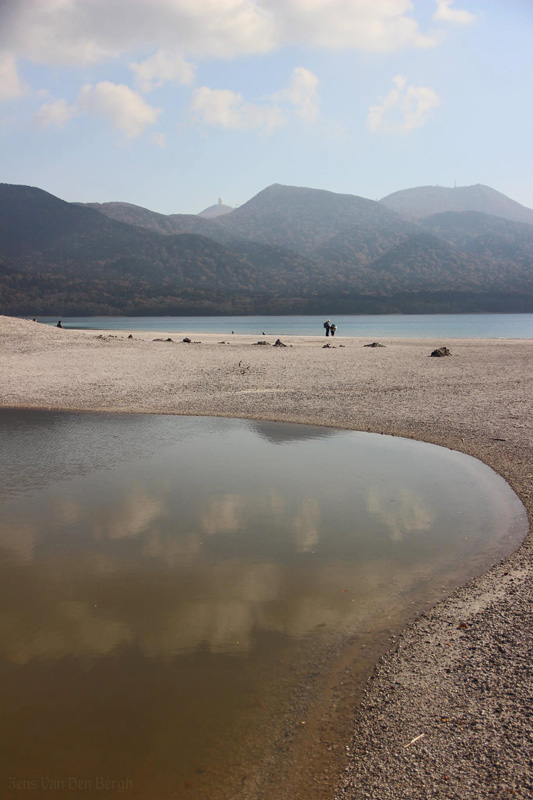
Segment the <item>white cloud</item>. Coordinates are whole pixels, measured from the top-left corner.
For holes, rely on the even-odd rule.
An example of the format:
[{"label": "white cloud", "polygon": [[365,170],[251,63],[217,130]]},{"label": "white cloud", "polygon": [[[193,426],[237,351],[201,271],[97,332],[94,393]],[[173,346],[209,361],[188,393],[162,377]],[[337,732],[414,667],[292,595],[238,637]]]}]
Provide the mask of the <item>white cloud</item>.
[{"label": "white cloud", "polygon": [[265,5],[275,19],[278,35],[278,43],[309,44],[335,50],[344,49],[377,52],[391,52],[409,47],[414,48],[425,48],[435,46],[438,40],[432,35],[421,33],[417,21],[410,14],[414,8],[414,3],[408,0],[326,0],[267,0]]},{"label": "white cloud", "polygon": [[441,105],[440,99],[432,89],[427,87],[407,85],[406,79],[402,76],[397,76],[393,79],[394,87],[386,97],[380,99],[381,103],[370,107],[367,117],[367,123],[370,130],[374,132],[399,133],[407,133],[425,124],[431,111]]},{"label": "white cloud", "polygon": [[151,57],[140,63],[131,63],[130,67],[135,74],[136,81],[141,91],[148,92],[160,87],[167,82],[173,82],[183,85],[188,85],[193,82],[195,71],[193,65],[187,62],[180,53],[172,55],[162,50],[160,50]]},{"label": "white cloud", "polygon": [[20,77],[17,72],[16,59],[12,53],[4,52],[0,52],[0,100],[17,98],[27,93],[28,89],[27,85]]},{"label": "white cloud", "polygon": [[436,0],[437,8],[433,16],[434,19],[440,22],[449,22],[461,24],[469,24],[475,21],[475,15],[465,10],[461,10],[452,8],[454,0]]},{"label": "white cloud", "polygon": [[193,92],[190,108],[195,121],[228,129],[265,129],[270,132],[287,122],[292,112],[306,124],[314,123],[319,115],[318,78],[310,71],[303,67],[297,67],[293,71],[288,87],[273,94],[261,105],[245,101],[242,95],[230,90],[212,89],[205,86],[198,89]]},{"label": "white cloud", "polygon": [[[156,123],[161,110],[150,106],[143,97],[125,85],[105,81],[95,85],[87,84],[83,86],[74,104],[70,105],[63,99],[42,106],[34,117],[34,122],[43,127],[53,126],[60,127],[75,116],[86,114],[95,117],[102,117],[110,122],[113,128],[119,130],[129,137],[133,138],[139,136],[146,127]],[[161,146],[161,139],[157,143]]]},{"label": "white cloud", "polygon": [[52,103],[43,104],[37,113],[33,117],[35,123],[40,127],[51,127],[62,128],[71,119],[78,114],[76,106],[68,104],[63,98]]},{"label": "white cloud", "polygon": [[275,25],[271,15],[252,0],[112,0],[37,0],[3,0],[0,42],[11,42],[10,47],[25,57],[38,62],[52,64],[93,64],[125,54],[161,48],[173,52],[186,52],[198,57],[231,57],[267,52],[275,45]]},{"label": "white cloud", "polygon": [[273,101],[282,103],[286,102],[294,106],[296,113],[304,122],[309,123],[315,122],[319,114],[318,79],[314,74],[304,67],[298,67],[293,70],[289,87],[272,96]]},{"label": "white cloud", "polygon": [[151,136],[152,141],[160,148],[163,149],[166,147],[166,137],[164,133],[158,132],[154,132]]},{"label": "white cloud", "polygon": [[123,132],[129,137],[137,137],[142,133],[145,127],[156,123],[161,110],[150,106],[140,95],[125,85],[104,81],[95,85],[87,84],[82,88],[77,103],[78,107],[93,116],[100,116],[109,120],[114,128]]},{"label": "white cloud", "polygon": [[[137,65],[148,84],[167,79],[164,74],[180,67],[159,63],[158,51],[196,58],[229,58],[270,52],[287,45],[384,52],[392,52],[400,49],[430,47],[438,44],[435,36],[422,32],[414,15],[414,3],[410,0],[250,0],[112,0],[23,0],[2,0],[2,24],[0,28],[0,44],[16,54],[38,63],[72,65],[94,64],[126,54],[133,56],[153,50],[156,54]],[[449,8],[446,0],[441,0],[437,13],[445,15],[447,19],[460,13]]]},{"label": "white cloud", "polygon": [[266,105],[262,106],[244,101],[242,95],[229,90],[213,90],[204,86],[192,92],[191,109],[194,119],[205,124],[230,129],[244,129],[265,128],[268,132],[283,124],[284,120],[283,113],[280,107],[275,105]]}]

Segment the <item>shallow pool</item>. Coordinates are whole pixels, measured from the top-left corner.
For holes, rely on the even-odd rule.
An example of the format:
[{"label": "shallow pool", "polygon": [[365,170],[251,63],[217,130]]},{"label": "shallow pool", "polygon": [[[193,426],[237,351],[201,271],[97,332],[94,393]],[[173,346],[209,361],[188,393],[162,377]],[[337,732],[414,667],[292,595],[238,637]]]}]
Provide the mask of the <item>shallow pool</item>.
[{"label": "shallow pool", "polygon": [[361,685],[377,655],[404,624],[444,594],[513,550],[526,531],[525,510],[505,482],[482,463],[456,452],[410,440],[307,426],[208,418],[4,411],[0,412],[1,463],[0,468],[0,689],[2,740],[0,783],[8,797],[71,796],[74,791],[86,796],[200,800],[327,797],[342,765],[344,733]]}]

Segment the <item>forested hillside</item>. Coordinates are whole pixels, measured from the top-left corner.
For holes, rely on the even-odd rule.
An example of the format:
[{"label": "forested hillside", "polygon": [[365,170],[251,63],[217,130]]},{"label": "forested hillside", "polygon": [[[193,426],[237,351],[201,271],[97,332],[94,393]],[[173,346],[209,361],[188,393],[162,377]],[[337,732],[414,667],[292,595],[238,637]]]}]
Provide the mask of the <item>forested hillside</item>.
[{"label": "forested hillside", "polygon": [[67,203],[37,188],[2,184],[0,188],[0,314],[48,314],[351,313],[466,311],[533,311],[533,226],[474,211],[440,213],[414,223],[379,203],[355,196],[277,185],[267,188],[238,209],[212,220],[195,215],[162,215],[127,203],[83,204]]}]

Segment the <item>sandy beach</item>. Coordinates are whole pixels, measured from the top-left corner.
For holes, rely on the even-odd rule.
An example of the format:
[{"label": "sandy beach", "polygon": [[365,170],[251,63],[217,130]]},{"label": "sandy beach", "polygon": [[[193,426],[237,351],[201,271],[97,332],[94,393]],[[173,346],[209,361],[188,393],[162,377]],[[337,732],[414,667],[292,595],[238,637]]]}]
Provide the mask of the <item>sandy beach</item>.
[{"label": "sandy beach", "polygon": [[[382,347],[365,347],[371,339],[283,336],[284,347],[273,347],[276,337],[189,334],[185,331],[169,331],[165,334],[61,330],[36,323],[0,316],[0,406],[117,412],[208,415],[306,423],[410,437],[455,449],[479,458],[505,478],[526,506],[531,524],[533,507],[533,340],[467,340],[381,339]],[[353,740],[343,743],[350,756],[343,775],[339,775],[336,800],[441,798],[463,800],[533,796],[533,695],[532,538],[530,533],[516,553],[426,612],[392,644],[392,648],[378,663],[355,713]],[[443,344],[450,348],[451,357],[430,358],[431,351]]]}]

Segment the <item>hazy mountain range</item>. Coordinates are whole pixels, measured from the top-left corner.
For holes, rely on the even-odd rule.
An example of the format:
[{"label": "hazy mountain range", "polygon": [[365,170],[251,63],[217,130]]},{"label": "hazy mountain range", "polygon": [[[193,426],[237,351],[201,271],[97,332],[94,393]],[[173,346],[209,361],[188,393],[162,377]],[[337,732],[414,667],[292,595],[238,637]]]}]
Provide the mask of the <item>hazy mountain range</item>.
[{"label": "hazy mountain range", "polygon": [[274,184],[235,210],[220,202],[198,215],[164,215],[127,203],[69,204],[37,188],[0,184],[0,313],[38,314],[327,313],[474,311],[533,311],[533,211],[488,187],[421,187],[394,193],[378,202],[355,196]]},{"label": "hazy mountain range", "polygon": [[533,224],[533,210],[525,207],[488,186],[478,184],[473,186],[452,188],[435,186],[421,187],[399,191],[389,195],[380,201],[389,208],[407,217],[417,219],[449,211],[457,212],[476,211],[514,221]]}]

